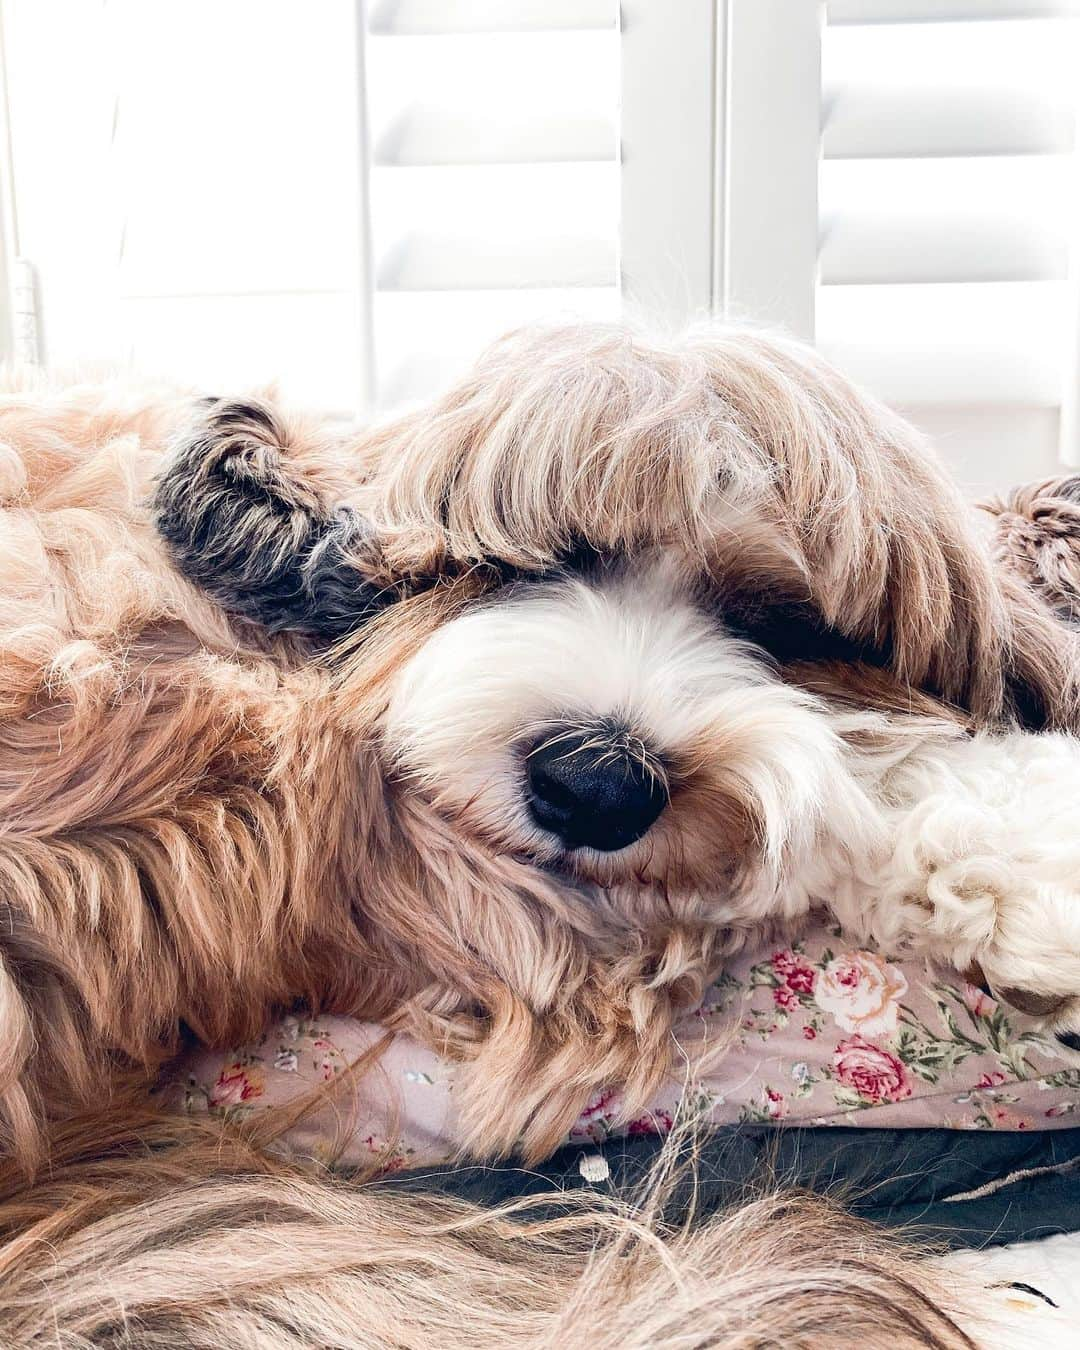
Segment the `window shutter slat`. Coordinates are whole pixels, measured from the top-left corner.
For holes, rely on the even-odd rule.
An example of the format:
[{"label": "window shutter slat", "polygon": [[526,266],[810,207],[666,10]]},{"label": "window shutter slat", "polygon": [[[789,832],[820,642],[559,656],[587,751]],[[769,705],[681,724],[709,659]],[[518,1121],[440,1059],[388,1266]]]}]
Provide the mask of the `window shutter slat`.
[{"label": "window shutter slat", "polygon": [[833,82],[825,91],[826,125],[824,136],[825,158],[862,158],[1038,154],[1070,150],[1073,138],[1073,118],[1067,106],[1032,91],[1019,91],[988,81],[983,87],[964,91],[944,86],[916,88],[856,77]]},{"label": "window shutter slat", "polygon": [[1062,399],[1066,305],[1064,287],[1054,282],[1037,283],[831,286],[820,288],[818,296],[818,345],[851,376],[897,407],[1059,407]]},{"label": "window shutter slat", "polygon": [[415,232],[403,238],[378,260],[377,285],[382,291],[501,290],[540,288],[601,287],[611,282],[616,262],[615,240],[609,237],[541,236],[531,238],[519,236],[508,239],[498,236],[453,236]]},{"label": "window shutter slat", "polygon": [[381,0],[372,7],[370,29],[373,35],[407,35],[554,30],[600,30],[613,28],[616,21],[615,9],[609,0],[448,0]]},{"label": "window shutter slat", "polygon": [[965,20],[1044,18],[1080,14],[1080,0],[828,0],[827,11],[829,24],[865,23],[950,22]]},{"label": "window shutter slat", "polygon": [[1073,143],[1075,112],[1075,74],[1068,45],[1053,41],[1061,21],[1034,20],[1030,22],[830,27],[823,52],[823,153],[826,158],[865,158],[1033,154],[1069,150]]},{"label": "window shutter slat", "polygon": [[498,335],[533,319],[545,321],[566,314],[612,322],[619,313],[618,291],[608,284],[602,288],[565,291],[550,288],[534,289],[417,292],[413,291],[379,291],[376,296],[376,327],[379,335],[380,391],[384,406],[391,407],[423,400],[452,381],[478,350]]},{"label": "window shutter slat", "polygon": [[851,375],[927,429],[973,491],[1051,472],[1074,439],[1068,334],[1078,329],[1076,79],[1080,0],[1055,3],[947,0],[829,0],[822,46],[822,156],[819,170],[820,242],[817,292],[817,343]]},{"label": "window shutter slat", "polygon": [[1062,280],[1067,276],[1070,239],[1066,230],[1071,208],[1069,158],[1062,156],[1008,158],[830,162],[822,166],[820,279],[823,284],[1021,281]]},{"label": "window shutter slat", "polygon": [[487,340],[533,316],[568,310],[613,315],[618,307],[619,42],[616,1],[512,0],[386,0],[370,7],[368,105],[372,123],[373,163],[370,203],[375,255],[375,332],[378,348],[380,401],[386,408],[421,398],[447,382]]},{"label": "window shutter slat", "polygon": [[616,153],[616,130],[610,115],[566,112],[556,115],[513,109],[496,118],[489,109],[454,109],[438,104],[419,104],[402,111],[381,132],[375,144],[375,163],[381,166],[445,166],[492,163],[594,162],[610,161]]}]

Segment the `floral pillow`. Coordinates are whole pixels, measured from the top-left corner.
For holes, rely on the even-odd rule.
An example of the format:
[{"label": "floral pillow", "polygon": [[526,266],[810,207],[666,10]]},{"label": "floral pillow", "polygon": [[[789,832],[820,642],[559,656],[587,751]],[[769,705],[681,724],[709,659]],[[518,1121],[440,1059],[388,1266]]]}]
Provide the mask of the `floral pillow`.
[{"label": "floral pillow", "polygon": [[[600,1142],[619,1130],[635,1133],[666,1130],[683,1100],[705,1111],[715,1123],[779,1121],[804,1124],[946,1127],[1021,1130],[1080,1123],[1080,1071],[1034,1031],[1029,1020],[957,978],[919,963],[897,963],[875,952],[848,948],[835,930],[818,930],[799,943],[745,955],[728,969],[684,1028],[688,1047],[704,1041],[715,1049],[705,1073],[670,1082],[642,1116],[621,1127],[618,1090],[597,1093],[569,1134],[569,1140]],[[296,1154],[351,1163],[391,1149],[392,1167],[446,1162],[455,1154],[454,1068],[408,1038],[398,1037],[371,1071],[293,1128],[285,1142]],[[168,1086],[169,1102],[191,1111],[243,1114],[284,1103],[339,1075],[384,1034],[376,1026],[342,1018],[287,1016],[256,1042],[224,1053],[201,1052],[189,1059]]]}]

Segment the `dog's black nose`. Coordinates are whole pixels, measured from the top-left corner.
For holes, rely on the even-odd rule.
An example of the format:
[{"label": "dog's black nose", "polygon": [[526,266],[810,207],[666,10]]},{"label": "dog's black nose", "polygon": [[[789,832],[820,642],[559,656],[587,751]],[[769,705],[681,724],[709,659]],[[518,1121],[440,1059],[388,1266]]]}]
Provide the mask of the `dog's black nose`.
[{"label": "dog's black nose", "polygon": [[1056,1038],[1062,1045],[1071,1050],[1080,1052],[1080,1033],[1074,1032],[1065,1032],[1061,1033],[1056,1033]]},{"label": "dog's black nose", "polygon": [[587,846],[602,851],[620,850],[644,836],[669,802],[665,783],[639,742],[618,730],[602,728],[595,731],[572,729],[550,735],[527,757],[528,804],[533,817],[542,828],[556,834],[569,850]]}]

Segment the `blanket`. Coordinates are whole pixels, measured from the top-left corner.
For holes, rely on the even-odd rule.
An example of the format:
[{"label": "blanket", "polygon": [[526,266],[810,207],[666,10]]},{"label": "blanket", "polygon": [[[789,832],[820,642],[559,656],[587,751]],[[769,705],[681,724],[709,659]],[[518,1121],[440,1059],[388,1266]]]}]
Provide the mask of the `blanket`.
[{"label": "blanket", "polygon": [[[666,1132],[681,1111],[719,1125],[738,1123],[1027,1132],[1080,1125],[1080,1068],[1051,1040],[1043,1040],[1030,1020],[947,972],[848,946],[836,930],[819,929],[799,942],[753,951],[734,961],[683,1028],[682,1072],[670,1080],[645,1112],[626,1119],[616,1086],[599,1086],[567,1137],[567,1144],[600,1144],[613,1137]],[[282,1018],[255,1043],[189,1056],[167,1086],[168,1100],[180,1109],[241,1117],[295,1100],[320,1083],[341,1083],[321,1107],[305,1116],[285,1137],[285,1146],[296,1155],[351,1165],[382,1157],[388,1170],[444,1164],[457,1156],[454,1098],[455,1066],[405,1037],[397,1037],[359,1081],[347,1071],[384,1033],[370,1023],[297,1013]]]}]

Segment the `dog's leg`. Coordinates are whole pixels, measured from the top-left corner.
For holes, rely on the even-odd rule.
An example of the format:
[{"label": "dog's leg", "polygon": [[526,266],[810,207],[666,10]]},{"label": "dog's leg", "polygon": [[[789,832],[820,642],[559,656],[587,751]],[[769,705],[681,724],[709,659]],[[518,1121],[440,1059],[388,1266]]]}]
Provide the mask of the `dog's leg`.
[{"label": "dog's leg", "polygon": [[1064,735],[1033,736],[1018,732],[957,739],[908,758],[884,784],[889,845],[878,861],[834,897],[834,908],[845,927],[893,952],[907,951],[949,964],[962,972],[980,969],[993,993],[1022,1011],[1034,1014],[1068,1049],[1080,1050],[1080,848],[1075,821],[1080,798],[1080,741]]},{"label": "dog's leg", "polygon": [[[41,1164],[42,1122],[104,1100],[125,1064],[147,1085],[155,1067],[178,1048],[183,1024],[209,1044],[237,1043],[259,1031],[269,1008],[315,986],[314,964],[329,966],[319,990],[344,987],[364,962],[332,842],[348,833],[354,756],[344,749],[337,768],[316,707],[322,684],[312,676],[279,701],[264,669],[249,669],[200,654],[174,657],[133,642],[114,653],[37,627],[5,647],[5,707],[0,718],[0,1097],[0,1153],[13,1153],[28,1171]],[[288,709],[295,704],[308,708],[312,742],[285,748],[305,727]],[[305,764],[306,781],[282,771],[285,762]]]}]

